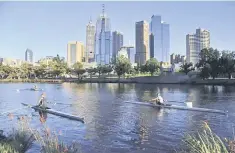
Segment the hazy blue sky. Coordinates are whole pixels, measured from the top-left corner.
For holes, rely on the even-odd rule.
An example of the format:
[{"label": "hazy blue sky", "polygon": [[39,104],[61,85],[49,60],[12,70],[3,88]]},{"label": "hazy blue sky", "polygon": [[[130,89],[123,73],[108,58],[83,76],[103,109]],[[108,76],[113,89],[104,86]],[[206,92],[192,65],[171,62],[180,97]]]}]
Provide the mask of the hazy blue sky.
[{"label": "hazy blue sky", "polygon": [[[47,56],[59,54],[66,57],[67,42],[75,40],[85,42],[85,29],[91,15],[94,23],[102,10],[102,6],[103,2],[0,2],[0,57],[8,57],[24,59],[24,53],[27,47],[28,48],[32,49],[36,59]],[[128,44],[130,39],[131,44],[135,43],[135,21],[145,20],[150,21],[152,14],[161,15],[163,20],[170,24],[171,47],[170,52],[185,54],[186,50],[185,39],[187,33],[194,33],[196,28],[200,27],[210,30],[211,34],[211,46],[215,48],[222,49],[235,50],[235,2],[104,2],[106,9],[106,14],[110,17],[112,30],[118,30],[124,33],[124,44]]]}]

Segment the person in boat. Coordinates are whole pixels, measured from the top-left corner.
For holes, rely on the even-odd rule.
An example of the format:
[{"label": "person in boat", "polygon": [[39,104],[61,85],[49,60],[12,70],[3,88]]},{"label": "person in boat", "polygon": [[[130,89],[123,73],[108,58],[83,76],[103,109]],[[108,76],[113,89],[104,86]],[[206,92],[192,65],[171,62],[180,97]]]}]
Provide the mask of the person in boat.
[{"label": "person in boat", "polygon": [[164,103],[165,101],[158,92],[157,95],[158,96],[150,101],[153,102],[157,105],[166,105]]},{"label": "person in boat", "polygon": [[39,99],[38,106],[46,109],[47,108],[46,104],[45,95],[44,92],[42,95],[41,93],[40,101]]},{"label": "person in boat", "polygon": [[38,89],[36,84],[35,86],[34,84],[34,88],[32,89],[37,90]]}]

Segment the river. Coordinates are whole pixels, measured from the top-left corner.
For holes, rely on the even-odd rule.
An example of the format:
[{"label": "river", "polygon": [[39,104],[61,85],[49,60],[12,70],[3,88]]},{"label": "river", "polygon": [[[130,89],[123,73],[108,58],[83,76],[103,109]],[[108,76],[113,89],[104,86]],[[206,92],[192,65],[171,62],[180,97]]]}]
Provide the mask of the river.
[{"label": "river", "polygon": [[[181,148],[182,140],[183,136],[187,133],[197,131],[201,126],[202,121],[207,121],[211,127],[219,136],[232,138],[233,132],[233,124],[235,117],[233,113],[235,110],[235,87],[229,86],[201,86],[179,85],[132,84],[82,84],[64,83],[62,84],[37,84],[39,88],[43,88],[48,100],[52,102],[73,104],[72,107],[65,105],[58,104],[49,106],[62,111],[77,115],[85,118],[85,124],[48,114],[46,122],[44,124],[40,122],[38,113],[31,109],[23,109],[13,113],[15,116],[22,115],[27,115],[32,116],[31,126],[38,129],[45,126],[60,134],[59,138],[67,143],[71,143],[76,140],[80,145],[82,152],[88,153],[129,152],[138,153],[142,152],[151,153],[169,153]],[[21,102],[35,104],[42,92],[40,91],[21,90],[17,91],[17,89],[25,89],[30,88],[35,84],[25,83],[2,83],[0,86],[0,112],[21,108]],[[225,110],[231,112],[228,116],[198,112],[168,109],[157,109],[145,106],[126,103],[123,101],[144,101],[155,97],[157,92],[161,93],[162,97],[170,101],[176,101],[178,105],[182,105],[186,101],[192,101],[194,107],[201,107]],[[14,119],[12,120],[5,115],[0,116],[0,130],[9,131],[14,124]],[[39,148],[35,145],[29,152],[39,152]]]}]

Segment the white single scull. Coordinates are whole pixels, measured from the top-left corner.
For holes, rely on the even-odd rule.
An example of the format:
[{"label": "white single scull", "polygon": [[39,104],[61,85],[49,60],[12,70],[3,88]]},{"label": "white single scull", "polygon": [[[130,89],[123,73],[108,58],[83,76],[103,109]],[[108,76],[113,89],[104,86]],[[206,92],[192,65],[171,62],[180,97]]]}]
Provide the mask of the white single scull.
[{"label": "white single scull", "polygon": [[84,123],[84,118],[81,118],[77,116],[66,113],[61,112],[50,108],[46,109],[41,108],[36,106],[33,106],[28,104],[22,103],[22,105],[27,106],[36,110],[45,112],[55,115],[62,117],[64,117],[72,120],[76,120],[81,122]]},{"label": "white single scull", "polygon": [[166,105],[155,105],[150,103],[144,102],[137,102],[125,101],[125,103],[137,104],[142,105],[153,107],[158,108],[160,107],[161,108],[177,109],[182,110],[197,111],[201,112],[216,113],[225,115],[229,112],[221,110],[209,109],[205,108],[191,107],[193,108],[183,106],[169,105],[169,103]]}]

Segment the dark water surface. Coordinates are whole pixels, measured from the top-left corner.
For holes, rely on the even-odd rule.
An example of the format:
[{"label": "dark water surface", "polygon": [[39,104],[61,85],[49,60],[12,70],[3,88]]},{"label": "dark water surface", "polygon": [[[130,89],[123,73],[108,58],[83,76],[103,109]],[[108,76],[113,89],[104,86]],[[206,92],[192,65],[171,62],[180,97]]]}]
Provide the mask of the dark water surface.
[{"label": "dark water surface", "polygon": [[[158,152],[163,153],[173,152],[179,148],[185,133],[197,130],[201,125],[201,121],[208,121],[213,130],[220,136],[225,137],[232,137],[233,129],[235,106],[235,87],[229,86],[225,87],[221,86],[197,86],[175,85],[161,85],[139,84],[75,84],[66,83],[62,84],[37,84],[40,88],[44,89],[48,100],[60,103],[73,103],[72,108],[65,105],[48,105],[55,109],[77,115],[85,118],[85,124],[48,114],[45,125],[40,122],[38,113],[31,109],[23,109],[14,113],[15,116],[20,115],[27,115],[32,116],[31,126],[38,129],[46,126],[56,132],[61,134],[60,139],[68,143],[75,141],[80,143],[82,151],[88,153],[123,152],[121,153],[130,152],[137,153],[141,152],[152,153]],[[22,107],[21,102],[36,104],[42,91],[16,90],[21,89],[31,88],[33,84],[20,83],[16,84],[5,84],[0,84],[0,113],[4,112]],[[192,101],[194,107],[201,107],[227,110],[231,113],[227,116],[198,112],[164,109],[157,109],[149,107],[127,103],[123,101],[144,101],[155,97],[157,92],[161,93],[162,97],[170,101],[177,101],[176,105],[182,105],[186,101]],[[0,115],[0,130],[8,131],[15,123],[8,118],[7,115]],[[39,152],[39,148],[35,145],[30,152]]]}]

